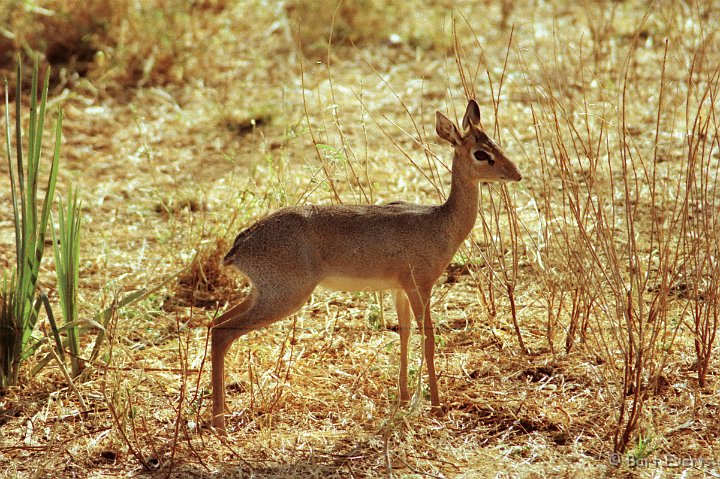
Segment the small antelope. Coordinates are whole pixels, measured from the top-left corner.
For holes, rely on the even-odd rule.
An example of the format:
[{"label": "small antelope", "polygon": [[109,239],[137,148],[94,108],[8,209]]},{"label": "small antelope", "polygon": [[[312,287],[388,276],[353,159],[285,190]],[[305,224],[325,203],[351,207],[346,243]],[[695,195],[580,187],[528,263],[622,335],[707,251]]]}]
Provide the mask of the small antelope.
[{"label": "small antelope", "polygon": [[375,290],[393,290],[399,326],[400,349],[399,393],[402,403],[410,400],[407,382],[407,362],[411,308],[424,338],[424,351],[428,374],[432,409],[436,414],[441,412],[434,360],[435,342],[430,310],[432,286],[444,271],[458,248],[473,228],[477,214],[479,181],[521,181],[522,174],[480,127],[480,110],[475,100],[470,100],[462,121],[463,133],[442,113],[436,112],[436,133],[454,147],[451,190],[446,202],[440,205],[421,205],[399,201],[381,205],[356,205],[298,206],[284,208],[257,222],[240,233],[224,259],[224,264],[235,266],[248,277],[252,285],[250,296],[215,319],[211,334],[213,406],[213,426],[220,431],[225,431],[224,357],[233,341],[246,333],[269,325],[294,313],[306,302],[317,285],[344,291]]}]

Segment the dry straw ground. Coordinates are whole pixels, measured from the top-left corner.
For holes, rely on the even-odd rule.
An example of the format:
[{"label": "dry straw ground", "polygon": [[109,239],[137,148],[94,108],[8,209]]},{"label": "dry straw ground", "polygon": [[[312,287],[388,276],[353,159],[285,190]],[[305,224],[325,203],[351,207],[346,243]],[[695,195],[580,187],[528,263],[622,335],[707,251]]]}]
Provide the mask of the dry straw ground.
[{"label": "dry straw ground", "polygon": [[[15,49],[41,51],[53,66],[52,101],[66,112],[58,191],[77,184],[84,202],[81,283],[82,314],[90,318],[130,292],[145,288],[149,294],[111,317],[102,354],[74,384],[88,407],[84,410],[53,363],[31,376],[34,357],[23,368],[21,385],[0,395],[0,474],[9,477],[468,477],[719,477],[717,350],[713,343],[718,316],[718,67],[720,12],[717,2],[639,1],[464,2],[296,1],[4,1],[0,2],[0,67],[11,77]],[[418,383],[421,399],[408,408],[397,407],[398,343],[388,297],[318,291],[298,315],[238,340],[228,356],[229,435],[221,438],[210,429],[208,325],[217,312],[242,296],[246,284],[216,264],[236,232],[272,209],[298,203],[440,201],[448,191],[450,151],[434,135],[434,110],[460,115],[468,94],[479,99],[485,126],[525,173],[522,184],[482,187],[481,220],[436,289],[433,308],[439,340],[437,360],[447,415],[431,418],[423,382]],[[8,167],[3,160],[0,173],[0,268],[9,271],[14,260]],[[53,263],[49,254],[39,280],[53,298]],[[419,337],[413,337],[413,382],[421,379]],[[89,349],[96,331],[83,337]],[[617,466],[610,452],[622,452]]]}]

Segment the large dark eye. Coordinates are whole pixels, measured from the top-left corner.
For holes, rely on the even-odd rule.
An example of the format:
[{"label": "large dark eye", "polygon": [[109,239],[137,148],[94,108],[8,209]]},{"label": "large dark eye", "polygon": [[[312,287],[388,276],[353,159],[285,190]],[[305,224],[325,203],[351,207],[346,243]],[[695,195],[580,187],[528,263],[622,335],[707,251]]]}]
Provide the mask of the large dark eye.
[{"label": "large dark eye", "polygon": [[494,164],[494,160],[492,158],[488,153],[483,150],[477,150],[474,152],[474,156],[477,161],[487,161],[489,165],[490,165]]}]

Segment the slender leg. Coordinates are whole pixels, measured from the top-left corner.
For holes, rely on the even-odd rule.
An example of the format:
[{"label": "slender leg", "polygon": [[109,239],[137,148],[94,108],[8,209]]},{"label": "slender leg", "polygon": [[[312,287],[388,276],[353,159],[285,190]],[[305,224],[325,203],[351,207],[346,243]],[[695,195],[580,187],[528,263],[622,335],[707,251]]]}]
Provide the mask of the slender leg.
[{"label": "slender leg", "polygon": [[[214,427],[221,431],[225,432],[225,422],[224,418],[225,410],[225,392],[224,369],[224,359],[229,348],[235,338],[227,332],[231,330],[223,328],[223,325],[230,323],[238,319],[254,305],[256,297],[252,295],[239,304],[233,307],[215,319],[211,335],[212,381],[213,400],[212,409],[213,413],[212,422]],[[239,335],[244,334],[241,331]]]},{"label": "slender leg", "polygon": [[406,292],[413,310],[419,328],[424,338],[424,352],[426,365],[428,373],[430,394],[433,413],[438,414],[442,414],[437,383],[437,379],[434,362],[435,346],[434,330],[430,310],[430,302],[432,286],[428,287],[419,287]]},{"label": "slender leg", "polygon": [[211,332],[212,336],[211,352],[212,358],[213,416],[213,426],[221,432],[225,432],[225,408],[224,359],[229,348],[236,339],[252,331],[269,325],[297,311],[308,299],[314,287],[288,291],[281,288],[257,288],[249,299],[227,311],[216,320]]},{"label": "slender leg", "polygon": [[408,364],[408,343],[410,331],[410,320],[409,303],[406,294],[403,290],[397,290],[393,293],[398,320],[398,330],[400,337],[400,354],[399,387],[400,399],[402,403],[407,403],[410,398],[407,384],[408,380],[407,372]]}]

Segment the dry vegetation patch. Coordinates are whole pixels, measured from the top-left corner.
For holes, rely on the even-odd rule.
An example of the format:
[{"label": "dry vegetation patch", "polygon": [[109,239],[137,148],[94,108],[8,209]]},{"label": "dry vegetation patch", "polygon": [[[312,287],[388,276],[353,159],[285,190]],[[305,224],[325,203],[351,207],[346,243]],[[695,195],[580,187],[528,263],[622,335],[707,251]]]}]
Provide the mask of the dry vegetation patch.
[{"label": "dry vegetation patch", "polygon": [[186,270],[180,273],[173,298],[173,305],[180,306],[217,307],[221,304],[236,302],[243,298],[244,294],[236,275],[233,275],[230,269],[223,266],[222,262],[225,255],[231,246],[229,242],[222,237],[218,237],[214,243],[207,246],[199,251]]},{"label": "dry vegetation patch", "polygon": [[[58,191],[77,185],[83,200],[80,305],[85,318],[110,310],[102,352],[75,384],[86,409],[53,365],[31,374],[41,356],[30,358],[22,371],[22,385],[0,395],[0,466],[8,477],[127,476],[141,472],[172,477],[574,477],[718,474],[717,346],[707,337],[719,318],[718,221],[718,13],[713,3],[653,2],[424,2],[420,5],[362,0],[304,2],[146,1],[37,2],[0,0],[0,71],[12,78],[13,50],[37,50],[54,69],[52,104],[62,103],[66,115]],[[444,418],[429,417],[417,333],[412,339],[411,379],[420,399],[406,408],[397,407],[398,341],[388,295],[316,292],[300,314],[238,340],[227,357],[230,435],[221,438],[210,429],[208,324],[217,313],[245,293],[245,280],[219,265],[238,230],[278,207],[301,203],[410,201],[439,202],[449,191],[449,152],[434,136],[433,114],[439,109],[455,120],[465,106],[465,88],[480,100],[483,124],[521,168],[524,182],[506,187],[482,187],[478,225],[434,291],[441,392],[448,409]],[[7,271],[13,261],[12,212],[0,207],[0,267]],[[7,162],[0,162],[0,205],[10,205]],[[137,290],[146,290],[142,299],[115,310],[116,302]],[[624,451],[619,468],[607,458],[620,445]],[[55,271],[50,257],[41,267],[41,285],[45,276]],[[675,465],[671,458],[688,458],[693,464]],[[630,467],[630,460],[649,460],[641,467]]]}]

